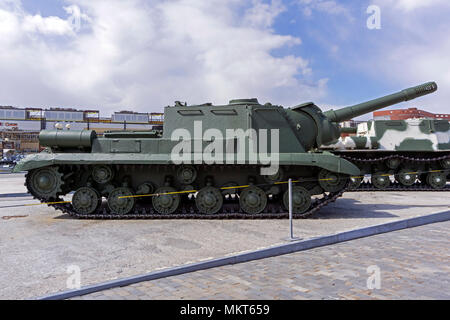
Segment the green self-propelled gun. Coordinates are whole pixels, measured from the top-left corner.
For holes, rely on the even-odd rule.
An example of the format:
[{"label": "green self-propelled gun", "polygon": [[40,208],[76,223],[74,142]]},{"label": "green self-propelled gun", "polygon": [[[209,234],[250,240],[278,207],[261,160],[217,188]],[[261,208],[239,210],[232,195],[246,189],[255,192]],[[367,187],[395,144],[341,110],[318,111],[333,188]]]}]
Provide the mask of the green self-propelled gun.
[{"label": "green self-propelled gun", "polygon": [[[332,153],[319,150],[322,145],[335,142],[340,136],[339,122],[403,101],[415,98],[436,91],[436,83],[428,83],[374,101],[334,111],[323,112],[314,103],[306,103],[290,108],[269,104],[261,104],[255,99],[232,100],[228,105],[213,105],[209,103],[189,106],[178,102],[174,106],[166,107],[163,132],[154,131],[138,132],[107,132],[101,137],[91,130],[45,130],[40,133],[40,144],[47,148],[41,153],[29,156],[16,165],[15,171],[26,171],[26,185],[30,193],[39,200],[76,217],[90,218],[276,218],[285,216],[288,205],[287,180],[293,178],[293,210],[296,217],[306,217],[340,196],[347,189],[351,177],[360,175],[360,169],[350,161]],[[73,192],[72,200],[64,202],[62,197]]]}]

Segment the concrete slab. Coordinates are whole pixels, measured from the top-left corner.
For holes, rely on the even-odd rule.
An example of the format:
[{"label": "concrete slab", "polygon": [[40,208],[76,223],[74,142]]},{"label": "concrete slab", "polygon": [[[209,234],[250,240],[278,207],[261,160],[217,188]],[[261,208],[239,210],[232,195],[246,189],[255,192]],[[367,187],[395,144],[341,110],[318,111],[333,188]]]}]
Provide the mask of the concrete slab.
[{"label": "concrete slab", "polygon": [[[289,224],[287,220],[266,220],[258,221],[226,220],[222,221],[176,220],[97,221],[75,220],[46,206],[32,206],[34,207],[0,208],[0,289],[0,299],[17,299],[32,298],[67,289],[68,267],[74,265],[80,266],[82,286],[149,272],[178,265],[281,244],[289,234]],[[312,219],[294,221],[295,235],[305,238],[346,231],[352,229],[448,210],[450,202],[447,192],[399,192],[383,193],[348,193],[334,203],[324,208]],[[22,174],[0,175],[0,196],[0,207],[28,203],[37,203],[25,195],[24,178]]]}]

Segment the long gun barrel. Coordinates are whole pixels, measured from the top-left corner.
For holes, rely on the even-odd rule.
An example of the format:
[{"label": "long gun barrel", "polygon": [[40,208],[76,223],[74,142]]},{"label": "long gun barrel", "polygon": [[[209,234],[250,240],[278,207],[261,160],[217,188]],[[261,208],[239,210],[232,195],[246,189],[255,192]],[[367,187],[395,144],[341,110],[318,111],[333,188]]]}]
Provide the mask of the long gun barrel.
[{"label": "long gun barrel", "polygon": [[393,105],[402,102],[407,101],[435,92],[438,88],[436,82],[429,82],[424,84],[414,87],[386,96],[356,105],[347,107],[337,110],[331,110],[324,112],[325,116],[332,122],[339,122],[346,121],[359,116]]}]

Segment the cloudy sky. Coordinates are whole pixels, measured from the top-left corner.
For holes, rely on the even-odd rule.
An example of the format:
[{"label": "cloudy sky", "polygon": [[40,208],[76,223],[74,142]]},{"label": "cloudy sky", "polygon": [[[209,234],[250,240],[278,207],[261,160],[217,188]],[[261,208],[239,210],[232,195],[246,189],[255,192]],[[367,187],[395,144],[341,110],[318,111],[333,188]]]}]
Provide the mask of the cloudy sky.
[{"label": "cloudy sky", "polygon": [[[222,105],[232,98],[258,97],[260,101],[290,106],[307,101],[314,101],[325,109],[353,104],[429,81],[438,81],[438,93],[402,105],[422,108],[437,113],[450,113],[450,0],[246,0],[19,0],[0,0],[0,105],[29,106],[68,106],[99,109],[105,117],[113,110],[124,109],[147,112],[157,112],[177,99],[191,104],[209,102]],[[369,29],[366,24],[371,15],[367,10],[372,3],[381,9],[381,29]]]}]

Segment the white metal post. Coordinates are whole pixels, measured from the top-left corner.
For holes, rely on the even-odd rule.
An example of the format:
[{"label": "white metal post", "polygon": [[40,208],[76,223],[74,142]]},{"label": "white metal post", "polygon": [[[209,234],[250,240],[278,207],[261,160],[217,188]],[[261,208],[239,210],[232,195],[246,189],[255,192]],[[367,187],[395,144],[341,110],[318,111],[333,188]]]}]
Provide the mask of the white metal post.
[{"label": "white metal post", "polygon": [[290,238],[292,241],[293,237],[293,214],[292,195],[292,179],[290,178],[288,182],[289,201],[289,211],[290,229]]},{"label": "white metal post", "polygon": [[290,235],[288,239],[288,241],[294,241],[301,240],[301,238],[295,238],[293,232],[293,209],[292,190],[292,179],[289,179],[288,182],[288,187],[289,205],[289,211],[290,229]]}]

